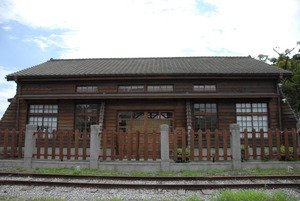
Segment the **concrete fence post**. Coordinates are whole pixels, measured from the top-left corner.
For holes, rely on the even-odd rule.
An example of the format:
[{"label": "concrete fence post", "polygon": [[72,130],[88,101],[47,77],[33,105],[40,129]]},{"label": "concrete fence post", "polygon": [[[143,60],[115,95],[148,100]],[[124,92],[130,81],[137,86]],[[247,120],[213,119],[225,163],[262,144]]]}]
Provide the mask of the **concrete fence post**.
[{"label": "concrete fence post", "polygon": [[35,125],[31,125],[27,124],[26,126],[25,137],[24,158],[24,168],[29,169],[33,168],[32,167],[32,160],[35,147],[36,143],[36,140],[37,136],[34,136],[34,132],[38,131],[37,130],[37,126]]},{"label": "concrete fence post", "polygon": [[170,171],[170,164],[169,147],[169,126],[165,124],[163,124],[160,126],[160,130],[161,136],[160,134],[161,144],[161,170],[164,171]]},{"label": "concrete fence post", "polygon": [[298,152],[300,152],[300,117],[297,123],[297,136],[298,148]]},{"label": "concrete fence post", "polygon": [[100,131],[100,125],[91,125],[91,131],[90,148],[90,169],[98,169],[99,156],[101,147],[101,136],[99,135]]},{"label": "concrete fence post", "polygon": [[232,169],[235,170],[239,170],[242,168],[241,163],[241,151],[240,134],[240,128],[239,124],[230,124],[230,130],[231,134],[230,141],[231,150],[232,158]]}]

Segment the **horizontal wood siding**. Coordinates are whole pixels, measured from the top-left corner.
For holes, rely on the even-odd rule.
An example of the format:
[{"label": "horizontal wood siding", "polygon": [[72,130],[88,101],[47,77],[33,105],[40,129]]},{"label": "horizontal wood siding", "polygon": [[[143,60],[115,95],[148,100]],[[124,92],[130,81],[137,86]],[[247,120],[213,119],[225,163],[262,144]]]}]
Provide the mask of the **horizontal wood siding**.
[{"label": "horizontal wood siding", "polygon": [[272,93],[276,93],[276,89],[274,86],[274,81],[266,80],[255,80],[257,79],[251,80],[246,79],[242,80],[229,80],[219,81],[217,86],[217,90],[218,92],[229,93],[265,93],[263,92]]},{"label": "horizontal wood siding", "polygon": [[54,82],[38,82],[38,84],[35,82],[22,83],[21,95],[41,94],[63,94],[65,93],[70,94],[75,92],[75,83],[63,81],[56,81]]},{"label": "horizontal wood siding", "polygon": [[74,118],[75,108],[74,101],[72,100],[60,100],[58,106],[59,106],[58,121],[58,128],[61,130],[73,130],[74,128]]},{"label": "horizontal wood siding", "polygon": [[0,122],[0,129],[12,129],[16,127],[17,107],[17,103],[16,99],[12,99],[2,118]]},{"label": "horizontal wood siding", "polygon": [[[16,129],[21,130],[25,129],[25,127],[27,119],[27,105],[26,101],[22,100],[19,100],[19,110],[18,107],[17,99],[12,99],[11,103],[10,104],[4,114],[0,122],[0,129],[8,128],[9,129]],[[18,114],[19,112],[19,116]],[[17,122],[18,120],[18,124]]]},{"label": "horizontal wood siding", "polygon": [[28,105],[26,101],[22,100],[20,100],[19,105],[19,128],[17,129],[24,130],[25,130],[27,121],[27,111]]},{"label": "horizontal wood siding", "polygon": [[[274,98],[269,101],[269,128],[275,129],[273,128],[277,128],[281,127],[279,125],[279,118],[278,103],[278,99]],[[295,126],[296,125],[292,126],[295,127]]]},{"label": "horizontal wood siding", "polygon": [[281,126],[284,128],[291,128],[295,127],[296,123],[297,125],[297,119],[296,121],[295,115],[293,111],[289,105],[288,103],[281,103],[281,109],[283,125]]},{"label": "horizontal wood siding", "polygon": [[221,129],[229,129],[229,125],[233,123],[236,123],[236,118],[235,105],[234,100],[222,100],[224,101],[219,101],[218,106],[218,128]]},{"label": "horizontal wood siding", "polygon": [[[220,78],[212,79],[172,79],[170,78],[162,79],[129,80],[117,78],[113,78],[109,80],[89,80],[89,79],[74,81],[64,81],[60,80],[51,82],[41,82],[25,81],[21,82],[21,95],[54,94],[76,94],[76,86],[81,85],[96,85],[99,89],[98,94],[106,93],[107,94],[113,94],[117,93],[118,85],[145,85],[145,91],[148,84],[170,84],[174,86],[174,91],[169,93],[201,93],[193,91],[193,84],[216,84],[218,93],[228,94],[233,93],[243,96],[243,93],[276,93],[276,80],[272,79],[225,79]],[[134,111],[132,110],[149,111],[174,111],[174,127],[181,127],[186,128],[186,118],[185,99],[160,99],[157,97],[149,96],[149,100],[133,97],[130,93],[126,93],[125,99],[107,99],[104,118],[104,128],[115,132],[117,125],[117,111],[123,110]],[[278,98],[252,99],[238,99],[230,98],[209,99],[191,99],[191,105],[195,102],[214,103],[218,103],[218,129],[228,129],[230,124],[236,122],[235,102],[267,102],[269,107],[269,127],[272,128],[280,127],[279,118]],[[15,128],[18,124],[20,129],[24,129],[27,122],[27,115],[28,104],[35,103],[40,104],[47,103],[51,100],[32,100],[20,100],[18,121],[16,124],[17,118],[17,103],[15,99],[12,99],[11,103],[1,121],[0,127],[11,128]],[[93,101],[85,100],[79,100],[79,96],[73,99],[57,100],[52,100],[59,105],[58,124],[58,129],[69,130],[74,128],[74,110],[76,102],[90,103]],[[290,108],[287,104],[281,103],[281,111],[282,127],[290,128],[295,127],[296,121]],[[95,99],[93,103],[100,103],[100,100]],[[165,98],[163,92],[161,98]],[[151,94],[151,92],[145,92],[143,93]]]},{"label": "horizontal wood siding", "polygon": [[72,94],[76,93],[76,86],[83,85],[89,85],[98,86],[98,93],[118,93],[118,85],[144,85],[146,90],[146,86],[149,84],[169,84],[174,86],[173,89],[174,89],[173,93],[183,93],[187,92],[192,93],[197,93],[199,92],[194,92],[193,87],[196,84],[212,84],[217,86],[217,92],[220,93],[276,93],[276,89],[274,86],[274,80],[251,79],[235,80],[230,80],[228,79],[224,80],[220,79],[208,80],[190,79],[192,80],[184,79],[178,80],[174,79],[158,80],[117,80],[107,80],[91,81],[87,80],[83,81],[66,81],[44,82],[22,82],[21,95],[40,94]]}]

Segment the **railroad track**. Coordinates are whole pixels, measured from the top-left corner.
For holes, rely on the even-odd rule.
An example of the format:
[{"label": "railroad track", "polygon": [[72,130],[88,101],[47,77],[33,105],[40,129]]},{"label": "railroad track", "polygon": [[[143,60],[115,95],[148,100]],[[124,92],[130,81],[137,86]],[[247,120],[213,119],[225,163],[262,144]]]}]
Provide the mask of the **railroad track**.
[{"label": "railroad track", "polygon": [[117,176],[103,176],[69,175],[45,174],[21,173],[0,173],[0,185],[14,185],[37,186],[77,187],[86,188],[115,189],[161,189],[176,190],[180,189],[189,190],[216,189],[221,189],[232,188],[236,189],[257,188],[300,188],[300,175],[292,175],[260,176],[215,176],[193,177],[139,177]]}]

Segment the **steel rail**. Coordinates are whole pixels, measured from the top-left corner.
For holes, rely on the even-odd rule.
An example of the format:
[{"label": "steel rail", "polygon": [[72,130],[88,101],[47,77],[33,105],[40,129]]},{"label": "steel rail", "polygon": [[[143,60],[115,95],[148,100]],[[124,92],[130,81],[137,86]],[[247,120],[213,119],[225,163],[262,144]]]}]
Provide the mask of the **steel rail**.
[{"label": "steel rail", "polygon": [[287,179],[292,180],[300,179],[300,175],[256,175],[234,176],[210,176],[188,177],[181,176],[175,177],[164,177],[158,176],[160,177],[153,176],[149,177],[139,176],[110,176],[88,175],[75,175],[55,174],[51,174],[29,173],[16,173],[4,172],[0,172],[0,176],[5,177],[3,176],[16,177],[21,177],[44,178],[50,178],[73,179],[88,179],[99,180],[103,179],[110,180],[126,180],[135,181],[139,180],[146,181],[189,181],[194,180],[192,181],[203,180],[249,180],[253,179],[268,180],[274,179],[285,180]]},{"label": "steel rail", "polygon": [[258,183],[252,184],[121,184],[103,183],[99,183],[65,182],[41,181],[30,181],[8,180],[0,180],[0,185],[10,185],[40,186],[73,187],[93,188],[112,189],[163,189],[176,190],[180,189],[189,190],[214,189],[224,189],[228,188],[232,189],[233,188],[239,189],[262,188],[300,188],[300,183],[262,183],[256,184]]}]

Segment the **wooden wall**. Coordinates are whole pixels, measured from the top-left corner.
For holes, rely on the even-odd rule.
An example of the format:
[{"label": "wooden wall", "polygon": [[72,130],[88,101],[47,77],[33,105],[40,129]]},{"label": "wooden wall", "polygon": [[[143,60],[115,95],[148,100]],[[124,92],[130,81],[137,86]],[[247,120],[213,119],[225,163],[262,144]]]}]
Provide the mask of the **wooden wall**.
[{"label": "wooden wall", "polygon": [[59,109],[58,114],[58,128],[61,130],[74,130],[74,119],[75,109],[75,105],[73,100],[61,100],[58,105]]},{"label": "wooden wall", "polygon": [[297,119],[296,121],[295,115],[290,106],[288,103],[282,103],[281,105],[282,119],[282,123],[283,123],[282,127],[285,128],[295,128],[296,123],[297,125]]},{"label": "wooden wall", "polygon": [[[111,130],[116,130],[118,122],[117,121],[117,111],[125,111],[174,111],[174,127],[182,127],[186,128],[186,116],[185,99],[153,99],[155,100],[141,99],[131,100],[124,99],[106,100],[105,114],[104,119],[104,128]],[[236,122],[235,103],[244,102],[264,102],[268,103],[269,119],[269,127],[273,129],[280,127],[279,120],[278,101],[277,97],[272,99],[197,99],[191,100],[192,110],[194,103],[216,103],[218,107],[218,129],[229,129],[229,125]],[[75,104],[79,101],[69,100],[60,100],[57,102],[59,107],[58,118],[58,128],[61,130],[73,130],[75,122],[74,115],[75,117]],[[9,128],[9,129],[16,128],[17,108],[16,100],[12,100],[0,123],[0,129]],[[281,104],[282,122],[282,128],[290,128],[295,127],[296,123],[293,114],[287,104]],[[24,129],[27,122],[27,108],[30,103],[20,100],[19,113],[19,129]],[[79,103],[94,103],[98,102],[99,106],[101,101],[92,101],[84,100]],[[44,100],[38,102],[42,104],[46,104],[50,102]]]},{"label": "wooden wall", "polygon": [[16,99],[11,99],[10,103],[3,116],[0,122],[0,129],[4,129],[7,128],[11,129],[16,127],[16,125],[17,103]]},{"label": "wooden wall", "polygon": [[[118,85],[142,84],[146,87],[147,84],[174,84],[174,91],[169,93],[193,93],[193,84],[217,84],[217,93],[232,93],[242,95],[245,93],[270,93],[276,94],[276,80],[258,79],[219,79],[167,79],[163,80],[155,79],[135,80],[137,79],[125,80],[118,79],[106,80],[57,81],[38,82],[28,81],[21,82],[21,95],[48,94],[76,94],[76,86],[81,85],[97,85],[99,89],[98,93],[117,93]],[[104,122],[104,127],[110,129],[115,130],[117,125],[117,112],[120,110],[160,111],[165,110],[170,111],[174,111],[175,120],[174,127],[186,127],[186,120],[185,99],[162,99],[149,97],[153,99],[120,99],[106,100],[106,104]],[[195,102],[218,103],[218,129],[229,128],[229,124],[236,122],[235,103],[240,102],[267,102],[269,106],[269,126],[272,128],[279,128],[279,110],[277,98],[261,99],[225,99],[222,98],[218,99],[203,99],[191,100],[191,105]],[[89,103],[98,103],[100,104],[101,100],[86,100],[62,99],[60,100],[52,100],[59,104],[58,125],[59,129],[67,130],[71,130],[75,128],[74,112],[76,102]],[[11,128],[16,126],[17,112],[17,107],[16,100],[12,99],[11,103],[3,117],[0,123],[0,127],[7,127]],[[19,109],[19,120],[18,124],[20,129],[24,129],[27,122],[27,112],[28,104],[31,104],[32,100],[20,100]],[[296,122],[290,109],[287,105],[281,104],[283,127],[295,127]],[[47,104],[51,100],[34,100],[35,103]],[[149,91],[144,93],[152,94]]]},{"label": "wooden wall", "polygon": [[236,123],[236,118],[235,105],[234,100],[229,99],[225,100],[219,101],[218,106],[218,116],[219,122],[218,120],[219,129],[229,129],[229,125],[233,123]]},{"label": "wooden wall", "polygon": [[250,80],[244,79],[240,80],[220,80],[216,79],[212,81],[213,80],[192,80],[182,79],[180,80],[127,80],[87,81],[77,81],[79,82],[70,81],[41,82],[37,83],[33,82],[23,82],[21,92],[22,95],[39,94],[72,94],[76,93],[76,86],[81,85],[94,85],[99,87],[98,93],[117,93],[118,85],[123,85],[140,84],[145,86],[145,90],[147,84],[174,84],[174,89],[173,93],[198,93],[193,91],[193,84],[217,84],[217,93],[265,93],[263,92],[272,93],[276,93],[275,81],[271,80]]}]

